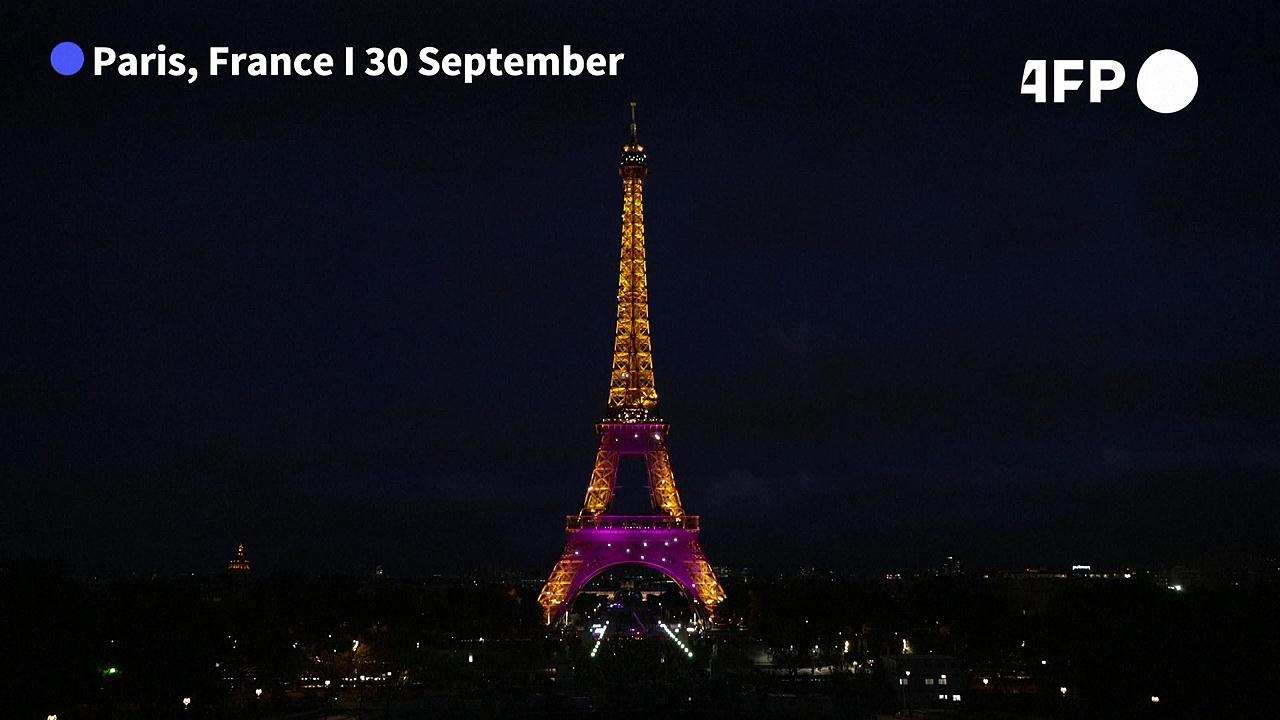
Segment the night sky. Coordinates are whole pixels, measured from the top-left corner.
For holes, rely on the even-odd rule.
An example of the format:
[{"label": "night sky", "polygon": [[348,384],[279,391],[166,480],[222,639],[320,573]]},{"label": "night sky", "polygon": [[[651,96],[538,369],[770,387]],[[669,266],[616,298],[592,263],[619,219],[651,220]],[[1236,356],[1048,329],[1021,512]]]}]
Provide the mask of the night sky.
[{"label": "night sky", "polygon": [[[543,574],[563,547],[563,516],[580,508],[607,394],[622,196],[616,166],[633,98],[651,165],[646,201],[656,376],[677,478],[689,511],[703,515],[704,545],[714,563],[771,570],[813,566],[865,572],[922,567],[955,553],[972,566],[1253,562],[1280,554],[1280,432],[1279,48],[1275,7],[1197,3],[1131,6],[1031,3],[966,7],[770,3],[733,9],[677,3],[398,3],[379,11],[336,4],[238,11],[239,3],[125,9],[76,3],[4,10],[0,291],[0,558],[53,558],[81,572],[212,571],[244,541],[257,571],[337,572],[379,562],[393,575],[506,568]],[[248,78],[58,77],[48,65],[49,49],[62,39],[144,53],[159,43],[203,61],[210,44],[245,51],[340,52],[344,45],[515,52],[626,52],[619,78]],[[1111,58],[1125,63],[1127,84],[1093,106],[1082,89],[1062,105],[1038,105],[1017,91],[1027,58]],[[1187,53],[1199,68],[1200,92],[1187,110],[1166,117],[1145,109],[1133,89],[1142,60],[1165,46]]]}]

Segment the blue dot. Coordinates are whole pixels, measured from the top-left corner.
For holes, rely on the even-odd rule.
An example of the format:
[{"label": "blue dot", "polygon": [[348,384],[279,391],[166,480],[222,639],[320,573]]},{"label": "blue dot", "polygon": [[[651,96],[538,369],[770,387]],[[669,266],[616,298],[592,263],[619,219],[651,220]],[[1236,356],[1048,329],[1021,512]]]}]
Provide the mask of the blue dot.
[{"label": "blue dot", "polygon": [[60,43],[53,48],[50,57],[51,64],[55,71],[64,76],[69,76],[79,72],[84,63],[84,54],[81,48],[73,42],[66,41]]}]

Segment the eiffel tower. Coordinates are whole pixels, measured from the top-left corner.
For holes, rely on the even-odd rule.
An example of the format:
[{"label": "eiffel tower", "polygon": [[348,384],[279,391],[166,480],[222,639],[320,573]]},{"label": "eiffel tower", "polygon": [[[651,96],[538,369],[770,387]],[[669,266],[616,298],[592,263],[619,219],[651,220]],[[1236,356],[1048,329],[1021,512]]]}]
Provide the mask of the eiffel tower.
[{"label": "eiffel tower", "polygon": [[[646,566],[666,574],[681,587],[700,616],[709,620],[725,595],[699,544],[699,517],[685,513],[670,464],[666,440],[670,426],[660,418],[654,376],[649,323],[643,194],[648,159],[636,136],[635,103],[631,104],[630,141],[623,146],[619,171],[623,187],[622,231],[615,339],[607,415],[596,426],[601,439],[581,512],[566,518],[567,545],[538,597],[548,626],[565,615],[580,590],[597,575],[614,566],[628,564]],[[650,515],[610,515],[620,461],[625,457],[642,457],[646,466],[652,510]]]}]

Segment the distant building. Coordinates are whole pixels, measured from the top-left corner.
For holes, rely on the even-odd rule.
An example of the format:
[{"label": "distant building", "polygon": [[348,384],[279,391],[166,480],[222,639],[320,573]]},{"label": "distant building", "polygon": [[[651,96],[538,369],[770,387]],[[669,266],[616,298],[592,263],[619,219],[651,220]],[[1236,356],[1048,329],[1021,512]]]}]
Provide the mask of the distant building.
[{"label": "distant building", "polygon": [[960,560],[954,556],[947,556],[942,563],[940,570],[940,575],[944,577],[956,577],[962,575],[962,569]]},{"label": "distant building", "polygon": [[1179,565],[1171,568],[1162,575],[1163,583],[1170,590],[1182,591],[1187,589],[1203,587],[1206,583],[1207,578],[1202,570],[1187,567]]},{"label": "distant building", "polygon": [[928,654],[885,655],[881,660],[881,666],[889,682],[896,691],[904,709],[931,709],[956,708],[963,702],[967,687],[956,658],[951,656]]},{"label": "distant building", "polygon": [[227,572],[231,574],[248,574],[250,571],[250,564],[247,559],[245,545],[242,543],[238,545],[235,555],[232,560],[228,563]]}]

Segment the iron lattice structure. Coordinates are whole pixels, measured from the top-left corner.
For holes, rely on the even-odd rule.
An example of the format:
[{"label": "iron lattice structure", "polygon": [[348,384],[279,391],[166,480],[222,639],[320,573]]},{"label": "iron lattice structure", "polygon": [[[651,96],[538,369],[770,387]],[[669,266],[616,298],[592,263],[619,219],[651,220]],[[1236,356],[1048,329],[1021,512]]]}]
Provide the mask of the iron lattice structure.
[{"label": "iron lattice structure", "polygon": [[[636,137],[635,104],[631,105],[630,141],[623,146],[619,172],[623,182],[622,233],[614,349],[607,415],[597,426],[600,442],[581,512],[566,518],[567,545],[537,599],[549,625],[565,614],[580,590],[594,577],[617,564],[637,564],[654,568],[678,582],[703,617],[711,618],[725,594],[699,544],[700,518],[685,514],[671,465],[666,442],[669,425],[660,420],[652,357],[649,315],[643,196],[648,160]],[[609,515],[616,487],[619,464],[624,457],[643,457],[647,472],[653,515]]]}]

